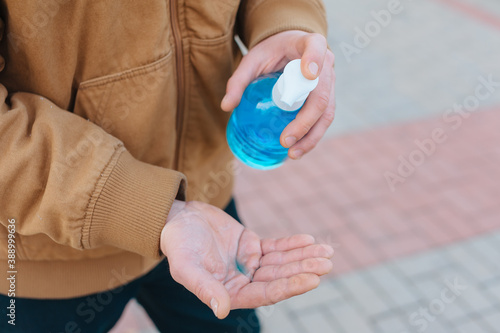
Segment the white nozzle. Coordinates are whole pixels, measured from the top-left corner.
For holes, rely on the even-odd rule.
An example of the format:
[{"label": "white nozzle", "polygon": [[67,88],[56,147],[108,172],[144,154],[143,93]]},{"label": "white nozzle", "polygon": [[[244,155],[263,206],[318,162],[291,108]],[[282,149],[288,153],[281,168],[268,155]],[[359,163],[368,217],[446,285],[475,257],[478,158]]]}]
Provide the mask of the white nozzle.
[{"label": "white nozzle", "polygon": [[286,111],[294,111],[300,108],[303,104],[312,90],[314,90],[318,83],[319,79],[309,80],[302,75],[301,68],[301,59],[297,59],[290,62],[285,66],[283,74],[280,76],[273,89],[272,95],[274,103],[280,108]]}]

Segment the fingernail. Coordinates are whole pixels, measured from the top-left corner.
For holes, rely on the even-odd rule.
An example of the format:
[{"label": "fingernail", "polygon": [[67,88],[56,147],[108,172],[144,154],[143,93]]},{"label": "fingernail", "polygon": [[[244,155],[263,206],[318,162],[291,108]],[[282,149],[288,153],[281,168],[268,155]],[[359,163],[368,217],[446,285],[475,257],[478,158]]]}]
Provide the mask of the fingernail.
[{"label": "fingernail", "polygon": [[297,139],[295,137],[291,136],[290,136],[286,138],[285,139],[285,143],[286,147],[290,147],[296,143]]},{"label": "fingernail", "polygon": [[308,67],[309,70],[311,74],[315,75],[315,77],[318,73],[319,66],[314,62],[311,62]]},{"label": "fingernail", "polygon": [[292,153],[293,157],[298,160],[299,159],[303,156],[303,150],[299,149],[295,149],[297,150],[293,150]]},{"label": "fingernail", "polygon": [[216,317],[217,317],[218,303],[216,299],[214,298],[212,298],[210,304],[211,307]]}]

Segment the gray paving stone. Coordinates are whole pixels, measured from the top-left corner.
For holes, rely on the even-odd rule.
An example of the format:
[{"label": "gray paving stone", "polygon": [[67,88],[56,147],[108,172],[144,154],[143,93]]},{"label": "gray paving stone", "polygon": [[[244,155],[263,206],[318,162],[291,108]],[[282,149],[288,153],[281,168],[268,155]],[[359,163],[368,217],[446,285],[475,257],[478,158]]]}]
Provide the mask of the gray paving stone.
[{"label": "gray paving stone", "polygon": [[367,275],[370,279],[374,279],[385,292],[390,295],[392,300],[396,306],[400,306],[407,305],[422,297],[415,289],[413,286],[409,285],[403,281],[403,277],[394,271],[390,270],[391,265],[380,265],[368,271]]},{"label": "gray paving stone", "polygon": [[366,315],[373,315],[387,311],[391,306],[392,301],[382,294],[380,292],[374,284],[369,282],[369,278],[365,277],[363,273],[357,273],[355,274],[348,274],[345,279],[342,280],[342,284],[344,288],[349,291],[349,297],[363,309]]},{"label": "gray paving stone", "polygon": [[434,272],[441,269],[450,264],[449,259],[442,255],[441,253],[432,251],[427,253],[422,253],[409,257],[405,259],[396,261],[395,265],[401,272],[407,276],[412,276],[420,274],[426,274]]},{"label": "gray paving stone", "polygon": [[496,298],[496,300],[500,302],[500,281],[496,281],[496,283],[491,283],[487,285],[486,284],[485,292],[491,295]]},{"label": "gray paving stone", "polygon": [[486,265],[493,275],[500,275],[500,250],[495,246],[492,243],[491,237],[488,237],[481,242],[471,242],[467,244],[473,255],[476,259],[482,261]]},{"label": "gray paving stone", "polygon": [[[475,284],[467,289],[464,293],[462,297],[465,304],[467,304],[471,312],[477,313],[481,313],[487,310],[492,307],[492,302],[488,299],[486,294],[484,293],[484,289],[480,288]],[[500,318],[500,311],[499,316]]]},{"label": "gray paving stone", "polygon": [[457,327],[457,332],[464,333],[481,332],[485,332],[485,331],[482,326],[479,325],[478,322],[472,321],[468,321],[468,322],[461,324],[458,326]]},{"label": "gray paving stone", "polygon": [[477,258],[468,250],[466,246],[456,245],[451,246],[447,247],[446,251],[451,260],[452,260],[457,264],[464,269],[468,271],[469,275],[478,280],[479,281],[484,281],[493,277],[497,275],[492,271],[486,262],[483,261],[482,258]]},{"label": "gray paving stone", "polygon": [[409,326],[408,328],[408,323],[406,323],[398,317],[392,316],[393,317],[389,317],[378,320],[376,320],[376,325],[379,331],[385,333],[403,333],[408,332]]},{"label": "gray paving stone", "polygon": [[330,324],[325,317],[322,312],[313,312],[309,313],[299,316],[298,315],[298,319],[304,328],[305,329],[304,333],[327,333],[334,332],[334,328]]},{"label": "gray paving stone", "polygon": [[261,308],[257,310],[259,318],[262,324],[263,328],[262,333],[288,332],[293,333],[303,333],[297,330],[296,331],[296,326],[294,326],[287,312],[287,308],[279,304],[275,305]]},{"label": "gray paving stone", "polygon": [[429,302],[434,299],[440,297],[441,290],[445,287],[444,283],[440,279],[420,278],[422,279],[414,280],[414,282],[418,290],[420,291],[419,294],[424,297],[424,302]]},{"label": "gray paving stone", "polygon": [[319,287],[305,294],[294,297],[281,303],[290,310],[297,311],[301,310],[305,310],[309,307],[313,306],[317,306],[319,304],[327,305],[328,304],[332,304],[343,301],[343,297],[339,290],[339,288],[329,281],[323,281]]},{"label": "gray paving stone", "polygon": [[471,312],[469,307],[464,304],[465,302],[464,297],[465,299],[466,293],[462,296],[457,298],[451,303],[446,305],[446,309],[442,314],[438,316],[439,321],[445,321],[451,323],[458,321],[462,321],[466,319]]},{"label": "gray paving stone", "polygon": [[373,332],[373,327],[370,326],[364,313],[353,307],[352,303],[347,303],[343,306],[335,307],[328,307],[329,313],[338,322],[341,327],[345,332],[368,333]]},{"label": "gray paving stone", "polygon": [[496,311],[490,313],[487,315],[483,316],[483,320],[488,323],[491,327],[497,330],[500,330],[500,310],[498,309],[494,310]]},{"label": "gray paving stone", "polygon": [[494,232],[489,235],[489,240],[492,245],[496,247],[497,251],[500,251],[500,232]]},{"label": "gray paving stone", "polygon": [[[428,324],[429,325],[427,329],[423,331],[426,333],[456,333],[456,330],[444,323],[444,322],[441,318],[437,320]],[[413,332],[418,332],[418,330],[413,330],[415,331],[410,331]]]}]

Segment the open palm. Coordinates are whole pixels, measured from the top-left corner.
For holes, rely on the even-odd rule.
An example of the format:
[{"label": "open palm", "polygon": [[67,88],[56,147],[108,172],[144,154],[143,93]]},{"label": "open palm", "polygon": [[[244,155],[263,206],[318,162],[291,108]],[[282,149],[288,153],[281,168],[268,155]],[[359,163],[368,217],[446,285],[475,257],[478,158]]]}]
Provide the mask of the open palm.
[{"label": "open palm", "polygon": [[280,239],[261,239],[253,232],[245,228],[225,212],[213,206],[199,202],[180,202],[176,201],[172,207],[161,237],[161,248],[168,260],[172,277],[193,293],[202,301],[213,309],[218,318],[225,318],[231,309],[244,308],[254,308],[275,303],[306,292],[317,287],[319,283],[319,276],[327,273],[333,268],[330,259],[334,252],[331,246],[316,244],[311,235],[297,235]]}]

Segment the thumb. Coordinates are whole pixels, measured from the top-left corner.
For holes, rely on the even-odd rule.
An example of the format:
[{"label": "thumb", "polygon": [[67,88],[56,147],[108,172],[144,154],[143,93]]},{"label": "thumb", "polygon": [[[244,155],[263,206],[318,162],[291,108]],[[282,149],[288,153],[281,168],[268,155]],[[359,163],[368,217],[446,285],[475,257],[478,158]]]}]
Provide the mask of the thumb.
[{"label": "thumb", "polygon": [[307,79],[312,80],[317,78],[321,72],[327,50],[327,43],[325,37],[319,34],[308,34],[303,36],[297,46],[297,51],[302,54],[301,61],[301,69],[302,73]]},{"label": "thumb", "polygon": [[214,278],[214,276],[202,267],[191,265],[182,267],[182,271],[178,271],[171,268],[171,274],[175,281],[183,285],[187,289],[194,294],[204,303],[211,308],[217,318],[222,319],[228,316],[231,306],[230,297],[227,290],[221,282]]}]

